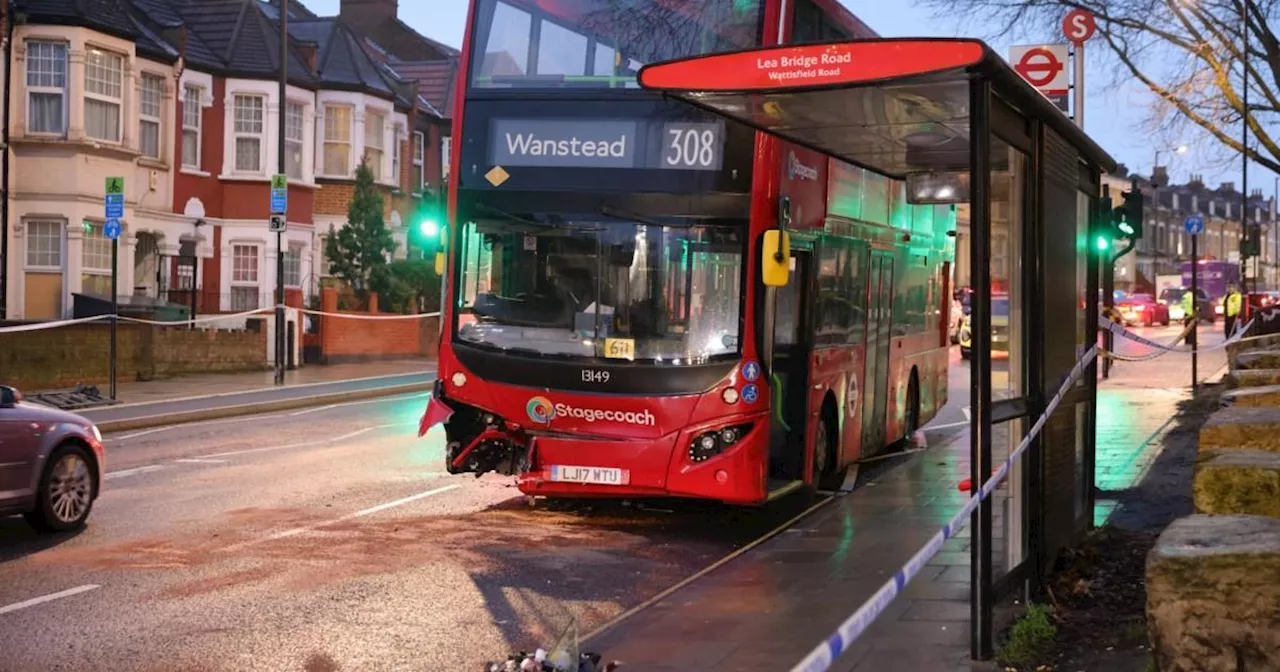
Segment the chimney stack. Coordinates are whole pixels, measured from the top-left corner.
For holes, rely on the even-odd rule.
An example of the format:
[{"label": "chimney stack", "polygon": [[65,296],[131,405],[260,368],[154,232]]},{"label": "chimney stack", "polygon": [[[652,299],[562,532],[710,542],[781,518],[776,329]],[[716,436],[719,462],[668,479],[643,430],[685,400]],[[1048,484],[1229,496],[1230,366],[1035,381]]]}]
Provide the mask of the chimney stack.
[{"label": "chimney stack", "polygon": [[1235,193],[1235,182],[1222,182],[1218,190],[1219,192],[1228,193]]}]

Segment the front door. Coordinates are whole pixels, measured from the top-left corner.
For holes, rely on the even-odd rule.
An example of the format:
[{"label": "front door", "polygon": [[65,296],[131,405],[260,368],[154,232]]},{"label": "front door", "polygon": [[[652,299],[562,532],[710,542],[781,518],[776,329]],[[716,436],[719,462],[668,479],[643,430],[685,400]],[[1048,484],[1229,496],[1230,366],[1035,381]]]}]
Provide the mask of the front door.
[{"label": "front door", "polygon": [[892,333],[893,259],[888,253],[872,251],[869,269],[869,288],[865,313],[867,320],[864,375],[863,379],[862,454],[872,455],[883,450],[886,443],[886,422],[890,345]]},{"label": "front door", "polygon": [[788,285],[777,289],[775,312],[771,384],[774,389],[770,459],[770,489],[803,479],[807,412],[809,358],[811,347],[807,326],[809,287],[809,253],[793,249],[790,260],[790,273]]}]

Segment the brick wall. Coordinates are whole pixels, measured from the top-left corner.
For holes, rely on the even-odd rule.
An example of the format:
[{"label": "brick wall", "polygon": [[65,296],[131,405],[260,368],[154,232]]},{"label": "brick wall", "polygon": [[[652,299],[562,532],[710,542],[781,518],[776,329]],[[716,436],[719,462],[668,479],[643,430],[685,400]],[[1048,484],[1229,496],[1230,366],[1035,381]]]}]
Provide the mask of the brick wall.
[{"label": "brick wall", "polygon": [[378,320],[358,319],[358,315],[387,315],[378,311],[376,295],[370,297],[371,311],[338,311],[338,289],[331,287],[322,288],[322,312],[349,315],[353,317],[338,317],[327,315],[321,317],[319,339],[321,362],[326,364],[412,357],[434,357],[436,353],[436,340],[439,322],[437,317],[425,317],[417,319]]},{"label": "brick wall", "polygon": [[[117,375],[119,380],[144,380],[196,373],[248,371],[266,369],[267,333],[251,331],[208,331],[146,325],[120,324],[117,335]],[[104,324],[78,324],[59,328],[0,334],[0,381],[31,391],[35,391],[72,386],[78,383],[105,385],[109,378],[109,326]]]}]

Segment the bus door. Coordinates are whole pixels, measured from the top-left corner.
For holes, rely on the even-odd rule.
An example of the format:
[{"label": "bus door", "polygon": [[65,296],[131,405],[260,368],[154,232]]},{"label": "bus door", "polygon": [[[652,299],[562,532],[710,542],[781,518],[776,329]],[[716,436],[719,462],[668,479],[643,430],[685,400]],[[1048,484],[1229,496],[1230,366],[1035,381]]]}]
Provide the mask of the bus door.
[{"label": "bus door", "polygon": [[892,332],[893,269],[894,263],[893,257],[888,253],[872,251],[868,276],[868,301],[865,312],[867,322],[863,390],[862,430],[861,445],[863,455],[871,455],[881,451],[886,445],[886,424],[890,347]]},{"label": "bus door", "polygon": [[787,285],[777,289],[773,335],[772,366],[774,397],[771,401],[772,416],[770,442],[769,490],[803,480],[806,429],[811,337],[808,329],[810,288],[810,256],[806,251],[792,250],[790,261],[790,277]]}]

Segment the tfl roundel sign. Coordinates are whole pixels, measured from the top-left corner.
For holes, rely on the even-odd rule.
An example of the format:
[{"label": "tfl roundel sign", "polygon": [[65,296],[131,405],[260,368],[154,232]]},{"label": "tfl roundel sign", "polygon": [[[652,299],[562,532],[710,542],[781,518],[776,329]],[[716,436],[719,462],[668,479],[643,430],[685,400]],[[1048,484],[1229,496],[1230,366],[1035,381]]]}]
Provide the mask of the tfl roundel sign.
[{"label": "tfl roundel sign", "polygon": [[1080,46],[1092,37],[1096,30],[1096,23],[1092,14],[1086,10],[1074,9],[1065,16],[1062,24],[1065,37],[1075,45]]}]

